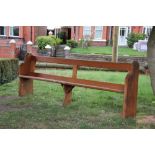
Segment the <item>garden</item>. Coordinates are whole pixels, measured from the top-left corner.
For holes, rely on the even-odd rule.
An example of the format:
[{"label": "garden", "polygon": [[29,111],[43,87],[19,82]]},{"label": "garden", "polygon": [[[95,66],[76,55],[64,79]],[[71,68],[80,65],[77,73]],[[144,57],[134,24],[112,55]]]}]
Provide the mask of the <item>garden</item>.
[{"label": "garden", "polygon": [[[48,49],[46,49],[46,45],[50,45],[52,48],[53,51],[53,47],[56,53],[58,53],[57,49],[63,45],[64,48],[66,45],[70,47],[71,49],[70,53],[73,54],[79,54],[83,55],[87,54],[92,55],[112,55],[112,46],[92,46],[92,40],[88,38],[89,39],[82,39],[78,41],[72,40],[72,39],[64,41],[64,39],[61,34],[60,37],[61,38],[56,38],[55,36],[51,35],[47,36],[41,36],[36,39],[36,42],[38,46],[38,52],[41,53],[47,53],[48,51]],[[127,41],[128,47],[118,47],[118,56],[135,57],[146,57],[146,52],[140,52],[137,50],[135,50],[133,49],[134,43],[138,42],[138,40],[143,40],[145,39],[145,35],[140,33],[130,33],[127,38]],[[63,50],[62,48],[61,51]]]},{"label": "garden", "polygon": [[[112,55],[112,46],[104,46],[99,47],[91,46],[92,42],[92,40],[90,39],[86,40],[87,44],[88,45],[84,48],[82,44],[84,43],[84,39],[82,39],[78,42],[73,41],[75,40],[70,40],[67,42],[70,47],[72,47],[71,52],[71,53],[86,54],[95,54],[108,55]],[[134,43],[138,42],[138,40],[143,40],[145,39],[145,35],[140,33],[129,33],[127,38],[127,47],[118,47],[118,56],[124,56],[135,57],[133,56],[142,57],[146,57],[146,52],[140,52],[137,50],[135,50],[133,49]]]}]

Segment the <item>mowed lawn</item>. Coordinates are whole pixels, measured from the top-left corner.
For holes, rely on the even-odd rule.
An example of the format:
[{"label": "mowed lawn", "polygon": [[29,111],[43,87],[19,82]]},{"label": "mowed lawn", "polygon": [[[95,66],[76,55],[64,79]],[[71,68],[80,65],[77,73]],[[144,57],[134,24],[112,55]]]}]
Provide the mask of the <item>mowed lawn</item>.
[{"label": "mowed lawn", "polygon": [[[139,121],[140,120],[147,116],[154,115],[155,113],[155,98],[152,93],[149,76],[144,75],[140,75],[139,82],[138,102],[137,113],[137,117],[135,118],[123,119],[120,114],[122,110],[123,100],[123,96],[122,94],[105,91],[75,87],[73,90],[73,99],[72,104],[66,107],[62,107],[64,94],[61,85],[53,83],[41,81],[34,81],[34,93],[35,94],[23,97],[18,97],[18,79],[10,83],[6,84],[0,86],[0,128],[53,128],[57,129],[62,128],[98,128],[96,129],[109,128],[155,128],[155,124],[154,123]],[[106,81],[119,83],[123,83],[126,73],[115,72],[97,71],[88,71],[82,70],[77,73],[80,78],[91,79],[102,81]],[[38,72],[42,72],[68,76],[71,75],[71,70],[54,70],[50,69],[46,70],[38,70]]]},{"label": "mowed lawn", "polygon": [[[71,49],[71,53],[87,54],[99,54],[108,55],[112,55],[112,47],[108,46],[102,47],[91,47],[91,46],[87,48],[73,48]],[[119,47],[118,50],[118,55],[121,56],[127,55],[130,56],[140,56],[145,57],[147,52],[139,52],[136,50],[130,49],[132,48],[124,47]]]}]

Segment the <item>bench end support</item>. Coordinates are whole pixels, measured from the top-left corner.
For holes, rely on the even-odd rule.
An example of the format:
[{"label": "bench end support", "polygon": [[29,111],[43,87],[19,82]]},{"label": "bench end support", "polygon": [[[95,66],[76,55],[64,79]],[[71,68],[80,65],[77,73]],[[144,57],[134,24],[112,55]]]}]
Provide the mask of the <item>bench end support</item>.
[{"label": "bench end support", "polygon": [[65,93],[63,105],[65,106],[70,104],[72,100],[72,90],[74,87],[75,86],[67,85],[62,85],[64,90],[64,95]]},{"label": "bench end support", "polygon": [[33,80],[31,79],[20,78],[19,85],[19,96],[24,96],[30,94],[34,93],[33,92]]}]

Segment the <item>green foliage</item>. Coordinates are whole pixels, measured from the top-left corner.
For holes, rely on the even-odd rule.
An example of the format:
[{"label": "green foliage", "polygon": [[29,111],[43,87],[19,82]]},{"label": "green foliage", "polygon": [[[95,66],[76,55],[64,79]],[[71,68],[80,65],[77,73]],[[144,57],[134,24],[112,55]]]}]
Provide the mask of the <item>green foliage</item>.
[{"label": "green foliage", "polygon": [[82,47],[84,41],[83,37],[82,40],[81,38],[78,44],[78,47]]},{"label": "green foliage", "polygon": [[78,42],[77,42],[74,40],[67,40],[67,45],[71,47],[72,48],[76,48],[78,46]]},{"label": "green foliage", "polygon": [[144,40],[146,36],[145,34],[139,33],[133,33],[133,32],[127,35],[129,36],[125,39],[127,39],[127,43],[129,48],[133,48],[134,43],[137,42],[139,41],[137,40]]},{"label": "green foliage", "polygon": [[41,36],[37,37],[36,42],[40,50],[46,49],[45,48],[46,45],[54,46],[58,45],[63,41],[59,38],[54,37],[56,36],[50,35],[52,36]]},{"label": "green foliage", "polygon": [[18,73],[18,59],[2,59],[4,60],[0,60],[0,85],[11,81],[13,80],[17,77]]},{"label": "green foliage", "polygon": [[92,46],[92,38],[84,38],[86,39],[82,38],[79,42],[78,46],[84,48],[82,49],[87,48],[90,46]]}]

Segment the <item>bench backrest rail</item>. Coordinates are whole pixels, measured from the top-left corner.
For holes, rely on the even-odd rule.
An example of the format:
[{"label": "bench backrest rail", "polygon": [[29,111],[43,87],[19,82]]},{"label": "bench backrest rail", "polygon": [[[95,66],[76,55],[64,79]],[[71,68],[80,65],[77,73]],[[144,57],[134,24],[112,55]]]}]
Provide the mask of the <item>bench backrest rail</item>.
[{"label": "bench backrest rail", "polygon": [[78,67],[82,66],[89,67],[102,68],[106,68],[110,70],[125,71],[131,71],[132,69],[132,65],[127,63],[116,63],[108,62],[92,61],[81,60],[71,59],[55,58],[50,57],[46,57],[36,56],[36,61],[42,62],[53,63],[71,65],[80,66]]}]

